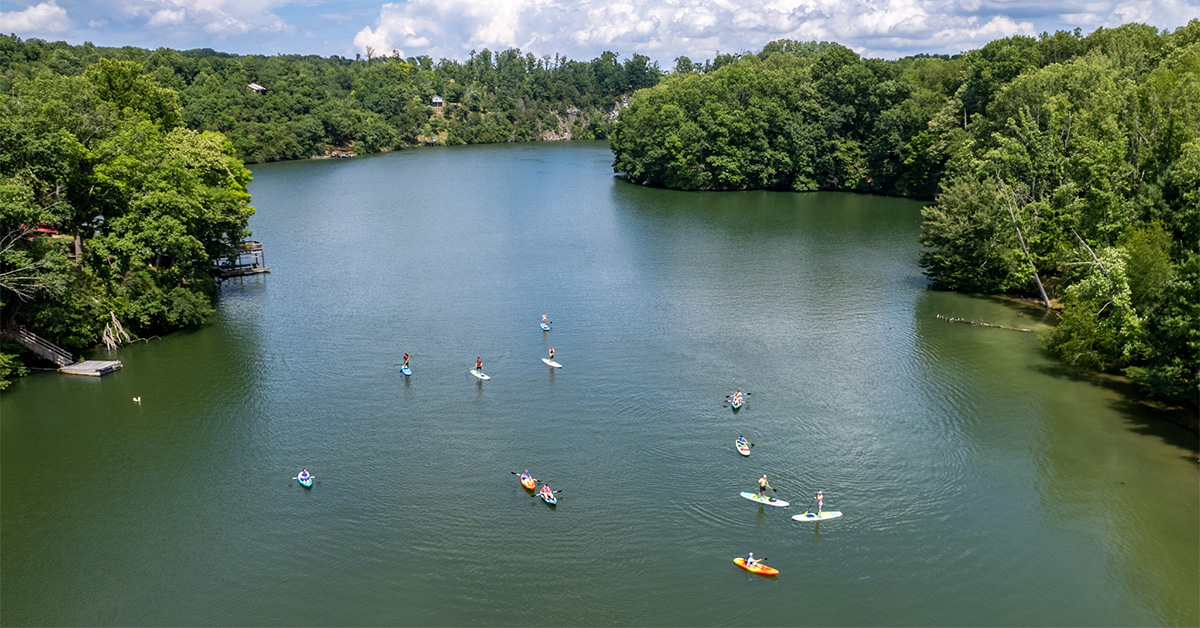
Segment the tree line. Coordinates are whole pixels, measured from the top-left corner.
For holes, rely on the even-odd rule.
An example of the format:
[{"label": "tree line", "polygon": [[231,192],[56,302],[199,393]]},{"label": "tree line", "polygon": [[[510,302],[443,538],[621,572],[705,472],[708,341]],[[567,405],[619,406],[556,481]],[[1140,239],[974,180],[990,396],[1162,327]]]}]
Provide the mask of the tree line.
[{"label": "tree line", "polygon": [[[538,57],[517,49],[472,51],[466,61],[418,56],[402,58],[397,54],[354,58],[283,55],[274,56],[225,54],[206,49],[180,51],[171,49],[108,48],[0,36],[0,94],[8,91],[16,77],[48,73],[76,77],[101,58],[137,62],[161,86],[178,92],[187,128],[222,132],[232,143],[239,158],[248,163],[307,158],[339,150],[369,153],[415,144],[463,144],[572,138],[589,139],[606,138],[621,99],[635,90],[655,85],[663,74],[657,64],[639,53],[622,61],[615,52],[605,52],[591,61],[575,61],[559,55]],[[441,97],[444,107],[434,107],[433,97]]]},{"label": "tree line", "polygon": [[614,170],[633,183],[688,190],[738,189],[841,190],[932,199],[922,216],[920,264],[935,288],[981,293],[1008,293],[1035,298],[1061,315],[1055,327],[1041,337],[1047,349],[1069,365],[1127,375],[1156,399],[1195,406],[1200,393],[1200,19],[1169,32],[1136,23],[1083,35],[1079,31],[1005,38],[958,56],[917,56],[891,61],[862,58],[844,46],[823,42],[774,41],[755,54],[729,55],[702,66],[680,57],[673,72],[654,87],[637,92],[611,132]]}]

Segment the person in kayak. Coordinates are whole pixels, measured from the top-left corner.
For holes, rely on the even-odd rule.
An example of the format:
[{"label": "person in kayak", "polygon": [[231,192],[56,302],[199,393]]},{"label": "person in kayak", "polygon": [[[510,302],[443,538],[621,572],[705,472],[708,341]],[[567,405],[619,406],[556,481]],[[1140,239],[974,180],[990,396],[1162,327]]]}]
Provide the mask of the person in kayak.
[{"label": "person in kayak", "polygon": [[549,351],[549,359],[553,361],[554,360],[555,352],[554,348],[550,346]]},{"label": "person in kayak", "polygon": [[754,558],[753,552],[749,552],[744,561],[746,567],[750,568],[758,565],[760,561]]},{"label": "person in kayak", "polygon": [[306,468],[300,472],[299,477],[301,480],[306,479],[309,477],[309,473]]},{"label": "person in kayak", "polygon": [[731,399],[733,405],[737,406],[741,404],[743,396],[739,388],[734,394]]},{"label": "person in kayak", "polygon": [[817,516],[821,515],[823,506],[823,491],[819,490],[815,497],[817,505]]},{"label": "person in kayak", "polygon": [[480,357],[477,357],[475,368],[476,372],[482,372],[482,361]]},{"label": "person in kayak", "polygon": [[739,435],[739,436],[736,442],[739,447],[744,447],[748,445],[747,441],[744,437],[744,436]]},{"label": "person in kayak", "polygon": [[549,488],[547,484],[543,484],[541,491],[541,497],[546,501],[553,499],[553,491]]},{"label": "person in kayak", "polygon": [[767,488],[771,488],[767,479],[767,476],[764,474],[758,481],[759,486],[758,490],[758,494],[760,497],[764,497],[766,493]]}]

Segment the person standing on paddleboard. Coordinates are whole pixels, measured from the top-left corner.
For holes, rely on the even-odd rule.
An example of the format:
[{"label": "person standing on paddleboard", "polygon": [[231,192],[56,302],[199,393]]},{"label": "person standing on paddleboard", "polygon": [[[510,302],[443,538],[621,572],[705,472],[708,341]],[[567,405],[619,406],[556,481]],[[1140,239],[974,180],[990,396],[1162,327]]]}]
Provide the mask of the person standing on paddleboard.
[{"label": "person standing on paddleboard", "polygon": [[402,367],[407,367],[408,365],[409,358],[409,354],[405,353],[403,357],[403,362]]},{"label": "person standing on paddleboard", "polygon": [[477,357],[476,365],[475,366],[475,370],[478,372],[482,372],[482,361],[480,357]]},{"label": "person standing on paddleboard", "polygon": [[554,360],[555,352],[554,348],[550,346],[549,351],[549,358],[552,362]]},{"label": "person standing on paddleboard", "polygon": [[543,313],[541,318],[542,320],[542,324],[547,324],[547,314],[545,313]]},{"label": "person standing on paddleboard", "polygon": [[822,512],[823,504],[823,491],[819,490],[815,497],[817,505],[817,515],[820,516]]},{"label": "person standing on paddleboard", "polygon": [[770,488],[770,486],[765,473],[758,481],[759,486],[758,490],[758,494],[760,497],[764,497],[766,493],[767,488]]}]

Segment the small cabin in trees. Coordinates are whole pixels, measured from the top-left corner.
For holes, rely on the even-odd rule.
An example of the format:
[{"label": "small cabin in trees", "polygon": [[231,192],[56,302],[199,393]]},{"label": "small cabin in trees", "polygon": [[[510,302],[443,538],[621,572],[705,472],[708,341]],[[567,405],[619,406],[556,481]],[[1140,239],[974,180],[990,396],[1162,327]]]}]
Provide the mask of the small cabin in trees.
[{"label": "small cabin in trees", "polygon": [[260,94],[265,93],[266,88],[256,83],[248,83],[248,88],[255,92],[255,93]]},{"label": "small cabin in trees", "polygon": [[439,108],[443,107],[444,103],[443,98],[437,95],[433,95],[431,101],[433,107]]}]

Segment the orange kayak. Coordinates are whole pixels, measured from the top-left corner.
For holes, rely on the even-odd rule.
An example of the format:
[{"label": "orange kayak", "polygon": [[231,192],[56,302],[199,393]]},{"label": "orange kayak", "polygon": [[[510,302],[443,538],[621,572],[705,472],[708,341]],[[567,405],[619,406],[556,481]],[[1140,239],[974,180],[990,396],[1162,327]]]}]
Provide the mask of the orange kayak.
[{"label": "orange kayak", "polygon": [[758,563],[753,566],[749,567],[746,566],[744,557],[738,557],[733,559],[734,563],[738,566],[751,572],[766,576],[772,576],[780,574],[778,570],[761,563]]},{"label": "orange kayak", "polygon": [[523,474],[520,478],[520,481],[523,487],[529,490],[534,490],[536,487],[536,481],[532,477]]}]

